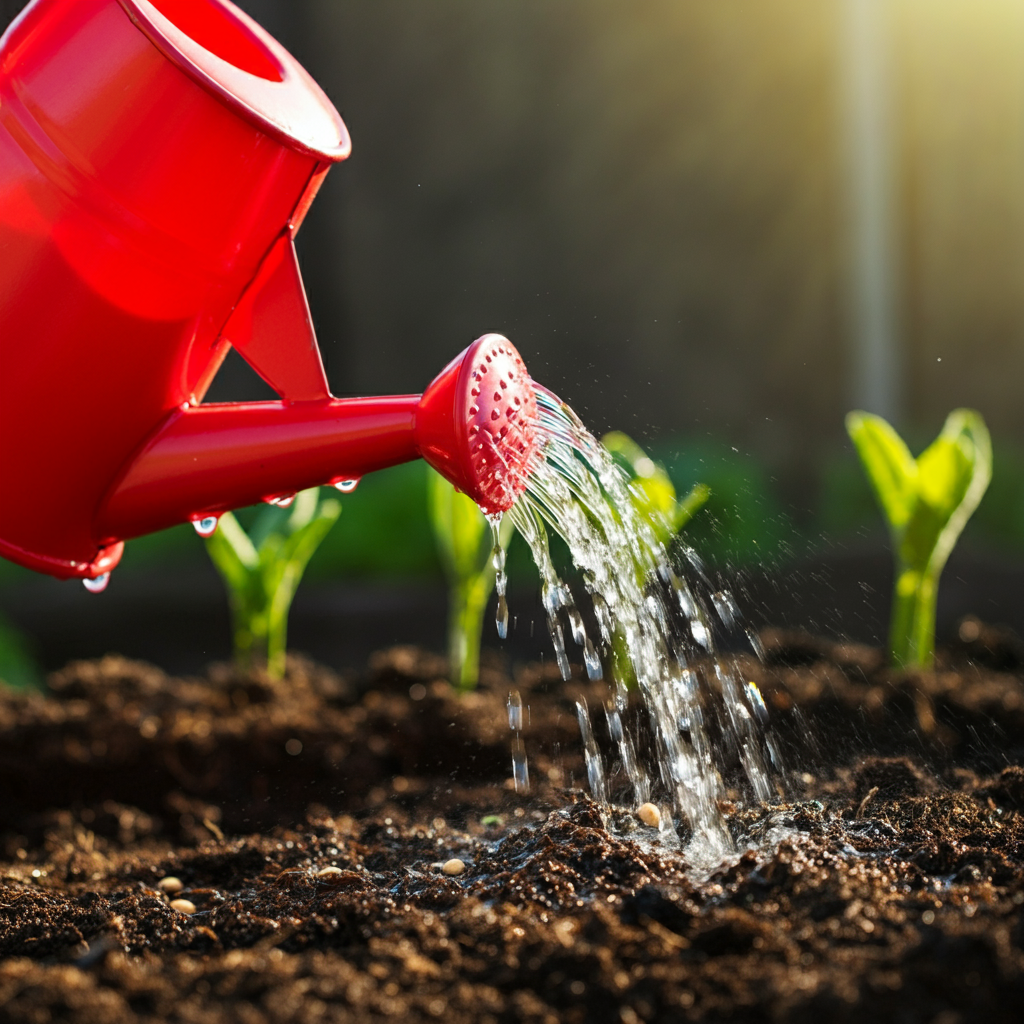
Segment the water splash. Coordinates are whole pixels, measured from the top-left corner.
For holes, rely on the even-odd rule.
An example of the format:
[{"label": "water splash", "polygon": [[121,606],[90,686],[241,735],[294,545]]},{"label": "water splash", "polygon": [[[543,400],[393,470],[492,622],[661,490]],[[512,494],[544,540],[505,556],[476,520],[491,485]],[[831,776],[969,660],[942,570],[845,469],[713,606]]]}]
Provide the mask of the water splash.
[{"label": "water splash", "polygon": [[[637,805],[657,796],[689,825],[691,860],[710,864],[734,849],[721,809],[727,754],[742,772],[755,799],[768,802],[774,794],[774,771],[781,767],[777,749],[765,731],[767,710],[756,687],[714,659],[716,621],[728,631],[745,630],[755,643],[730,592],[714,588],[698,555],[686,546],[670,551],[663,538],[673,535],[667,524],[652,520],[626,474],[565,404],[544,388],[536,386],[541,447],[524,492],[507,514],[528,544],[541,577],[541,597],[562,678],[572,675],[563,627],[581,652],[589,679],[612,678],[612,701],[605,707],[609,732]],[[596,635],[589,637],[586,621],[569,586],[558,576],[549,551],[548,530],[564,538],[591,604]],[[580,699],[577,709],[591,793],[600,803],[608,800],[608,783],[586,702]],[[653,779],[638,754],[639,732],[631,734],[624,717],[630,691],[639,693],[646,713],[645,738],[655,770]]]}]

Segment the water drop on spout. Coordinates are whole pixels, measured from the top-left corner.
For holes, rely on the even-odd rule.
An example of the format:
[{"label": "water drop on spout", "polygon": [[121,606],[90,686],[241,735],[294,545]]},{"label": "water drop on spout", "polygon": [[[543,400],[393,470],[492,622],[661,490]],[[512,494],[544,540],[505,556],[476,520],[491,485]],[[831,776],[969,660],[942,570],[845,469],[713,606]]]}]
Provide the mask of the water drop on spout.
[{"label": "water drop on spout", "polygon": [[217,528],[219,520],[218,516],[209,516],[201,519],[193,520],[193,525],[197,533],[201,537],[206,538],[212,536]]},{"label": "water drop on spout", "polygon": [[274,496],[266,499],[266,503],[283,508],[287,508],[294,502],[296,495],[293,493],[289,494]]},{"label": "water drop on spout", "polygon": [[85,589],[91,593],[101,593],[107,588],[110,578],[110,572],[106,572],[92,579],[83,579],[82,582]]},{"label": "water drop on spout", "polygon": [[333,486],[339,491],[343,493],[351,493],[356,489],[360,482],[360,478],[353,478],[334,481]]}]

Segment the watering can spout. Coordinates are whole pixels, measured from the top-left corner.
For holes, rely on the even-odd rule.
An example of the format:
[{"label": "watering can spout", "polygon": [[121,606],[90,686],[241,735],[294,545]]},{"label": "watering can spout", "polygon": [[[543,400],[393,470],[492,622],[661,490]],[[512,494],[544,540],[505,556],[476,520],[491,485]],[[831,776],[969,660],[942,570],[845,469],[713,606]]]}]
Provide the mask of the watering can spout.
[{"label": "watering can spout", "polygon": [[183,407],[170,415],[116,480],[97,517],[97,540],[104,546],[188,520],[199,521],[231,509],[264,501],[278,501],[308,487],[357,479],[369,472],[422,457],[490,513],[506,511],[524,489],[537,452],[536,405],[532,384],[517,350],[503,336],[491,334],[478,339],[444,369],[422,396],[218,404]]}]

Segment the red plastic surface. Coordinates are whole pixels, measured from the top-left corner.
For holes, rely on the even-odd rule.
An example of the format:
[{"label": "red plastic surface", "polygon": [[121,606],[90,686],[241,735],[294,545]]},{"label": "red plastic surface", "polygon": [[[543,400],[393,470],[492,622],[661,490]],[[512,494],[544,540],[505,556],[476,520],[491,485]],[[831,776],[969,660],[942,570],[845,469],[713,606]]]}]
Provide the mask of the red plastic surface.
[{"label": "red plastic surface", "polygon": [[[492,508],[510,502],[523,452],[504,458],[505,440],[495,433],[473,459],[468,445],[470,376],[454,368],[446,388],[432,386],[419,413],[414,399],[330,400],[291,241],[330,163],[350,150],[346,129],[327,99],[288,53],[227,0],[34,0],[0,41],[0,537],[0,555],[53,575],[93,577],[117,564],[123,539],[185,519],[412,458],[423,436],[428,459]],[[196,408],[231,342],[276,389],[283,402]]]},{"label": "red plastic surface", "polygon": [[531,381],[518,351],[501,335],[491,334],[482,336],[447,366],[424,393],[417,415],[417,442],[423,458],[489,513],[506,511],[524,488],[538,450],[533,426],[537,417],[536,399]]}]

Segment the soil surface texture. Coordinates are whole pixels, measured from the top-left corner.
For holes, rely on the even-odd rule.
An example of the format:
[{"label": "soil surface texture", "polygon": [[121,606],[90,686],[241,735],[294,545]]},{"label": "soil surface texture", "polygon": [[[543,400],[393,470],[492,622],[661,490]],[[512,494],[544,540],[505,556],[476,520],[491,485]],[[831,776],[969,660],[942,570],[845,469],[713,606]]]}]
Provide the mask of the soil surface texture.
[{"label": "soil surface texture", "polygon": [[[151,666],[114,657],[72,664],[50,677],[46,695],[0,695],[0,1022],[197,1022],[444,1021],[448,1022],[865,1021],[935,1024],[1024,1020],[1024,648],[1013,636],[968,619],[932,674],[893,673],[875,649],[782,632],[763,633],[767,660],[742,659],[742,671],[763,693],[788,770],[773,805],[756,805],[734,776],[725,806],[738,853],[713,871],[697,871],[672,836],[637,817],[601,711],[607,687],[531,665],[508,672],[495,655],[476,693],[456,697],[437,657],[406,647],[379,654],[363,675],[345,679],[296,656],[283,684],[212,668],[205,678],[173,679]],[[607,765],[613,806],[601,808],[588,797],[575,700],[586,697]],[[510,689],[522,694],[531,792],[516,793],[511,781]],[[629,713],[642,742],[645,715],[639,707]]]}]

